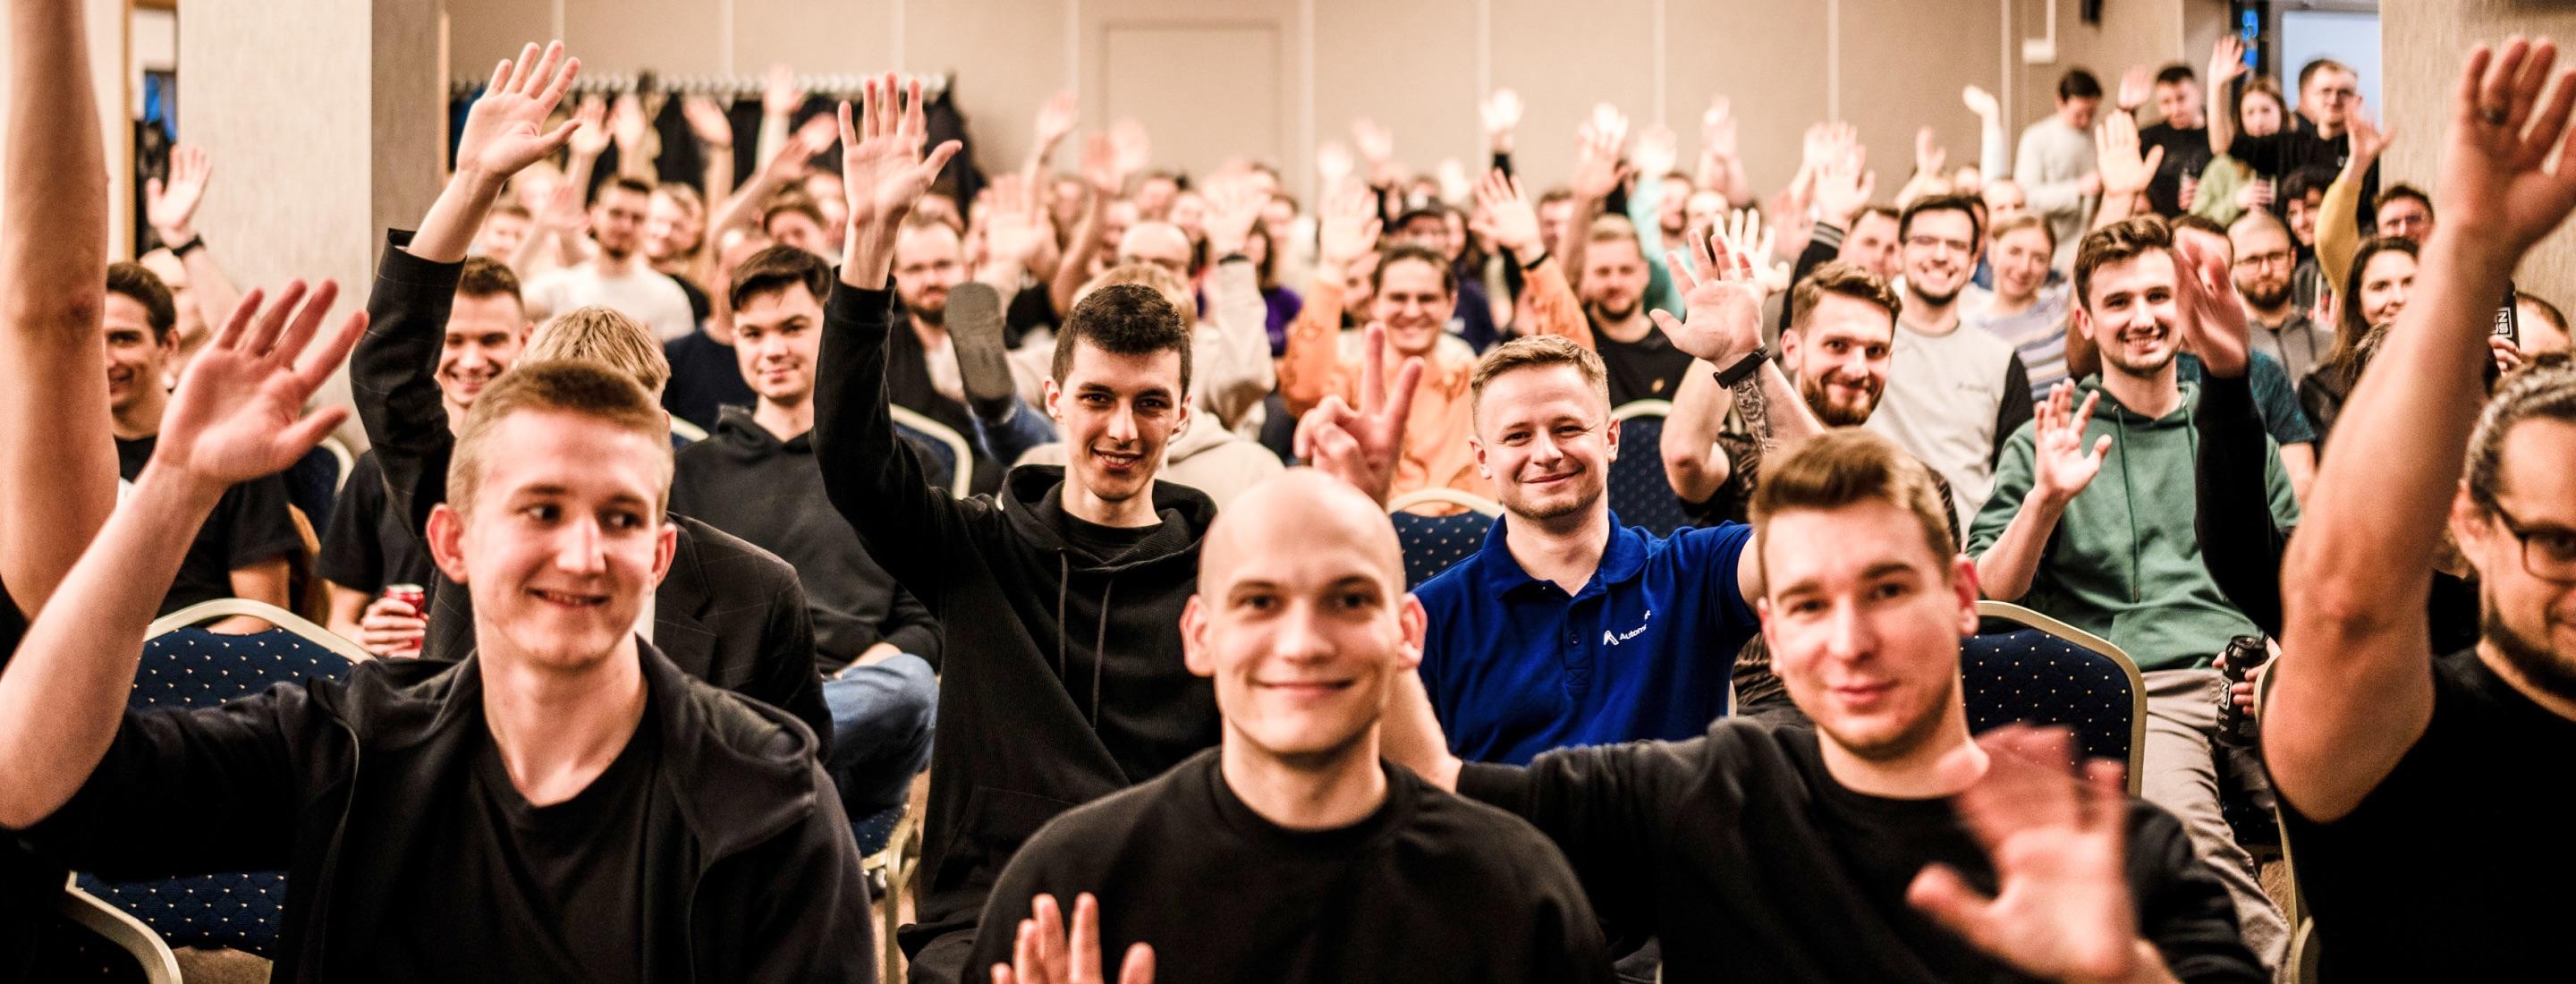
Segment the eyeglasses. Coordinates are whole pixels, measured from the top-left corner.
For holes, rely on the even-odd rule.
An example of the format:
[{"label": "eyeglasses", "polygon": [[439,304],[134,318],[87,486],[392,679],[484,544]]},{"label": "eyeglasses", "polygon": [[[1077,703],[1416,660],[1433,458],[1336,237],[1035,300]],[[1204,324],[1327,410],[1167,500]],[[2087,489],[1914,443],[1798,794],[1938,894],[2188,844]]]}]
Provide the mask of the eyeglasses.
[{"label": "eyeglasses", "polygon": [[2293,254],[2286,251],[2243,256],[2237,259],[2234,265],[2244,268],[2256,268],[2266,266],[2290,266],[2294,258]]},{"label": "eyeglasses", "polygon": [[2525,570],[2533,576],[2557,583],[2576,583],[2576,530],[2554,525],[2526,525],[2507,512],[2500,503],[2490,503],[2489,507],[2505,530],[2517,540]]},{"label": "eyeglasses", "polygon": [[1907,247],[1929,251],[1943,249],[1962,254],[1969,254],[1973,248],[1972,244],[1964,241],[1924,235],[1917,235],[1905,239],[1904,243]]}]

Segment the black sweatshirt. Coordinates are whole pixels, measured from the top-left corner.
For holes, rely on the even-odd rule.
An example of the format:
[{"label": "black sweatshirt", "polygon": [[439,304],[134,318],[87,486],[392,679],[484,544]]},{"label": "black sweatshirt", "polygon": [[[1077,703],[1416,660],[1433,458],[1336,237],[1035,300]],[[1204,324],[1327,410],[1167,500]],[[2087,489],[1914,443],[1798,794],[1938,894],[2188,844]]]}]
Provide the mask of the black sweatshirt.
[{"label": "black sweatshirt", "polygon": [[941,657],[939,626],[926,609],[871,558],[849,525],[831,509],[813,451],[810,432],[782,442],[740,407],[725,407],[709,438],[679,451],[671,492],[670,509],[691,515],[780,556],[795,568],[807,599],[816,636],[816,662],[826,674],[838,671],[880,640],[939,665]]},{"label": "black sweatshirt", "polygon": [[[1470,762],[1458,778],[1459,792],[1526,817],[1564,849],[1615,940],[1662,939],[1666,981],[1838,981],[1861,982],[2016,981],[2029,979],[1978,952],[1905,902],[1906,887],[1927,863],[1947,862],[1982,891],[1995,891],[1993,866],[1946,800],[1898,800],[1853,793],[1826,774],[1814,731],[1722,718],[1701,739],[1560,750],[1544,754],[1525,768]],[[2240,938],[2233,903],[2215,876],[2197,859],[2179,822],[2157,806],[2130,800],[2126,867],[2141,935],[2155,945],[2180,981],[2268,981]]]},{"label": "black sweatshirt", "polygon": [[[787,710],[821,737],[832,731],[814,662],[813,633],[795,571],[776,556],[706,524],[675,513],[668,518],[679,529],[672,566],[654,594],[654,645],[692,677]],[[410,232],[390,232],[368,302],[370,322],[350,361],[350,377],[358,413],[382,470],[388,506],[425,545],[426,521],[436,505],[445,501],[447,473],[455,444],[433,375],[463,263],[434,263],[405,251]],[[422,658],[453,662],[469,656],[475,644],[470,592],[441,576],[431,582]]]},{"label": "black sweatshirt", "polygon": [[1082,891],[1100,898],[1104,963],[1115,961],[1134,941],[1153,945],[1162,976],[1194,982],[1348,981],[1461,982],[1609,982],[1598,925],[1580,885],[1553,844],[1515,816],[1433,789],[1407,770],[1387,765],[1387,801],[1360,823],[1328,831],[1294,831],[1274,825],[1244,804],[1222,779],[1218,752],[1212,748],[1153,781],[1066,813],[1040,830],[1005,870],[988,904],[970,968],[1010,962],[1014,936],[999,930],[1029,916],[1033,895],[1047,892],[1068,908]]},{"label": "black sweatshirt", "polygon": [[[2223,379],[2204,373],[2192,423],[2198,434],[2196,527],[2204,564],[2223,595],[2266,634],[2278,638],[2284,621],[2280,574],[2290,532],[2274,525],[2265,489],[2266,433],[2247,378]],[[2473,582],[2436,570],[2427,599],[2428,626],[2435,652],[2449,652],[2475,645],[2480,633],[2477,587]]]},{"label": "black sweatshirt", "polygon": [[887,403],[889,333],[889,294],[835,284],[818,361],[814,446],[828,496],[881,565],[928,606],[947,633],[924,845],[919,922],[904,932],[905,949],[916,952],[942,935],[973,931],[990,885],[1020,845],[1056,814],[1154,777],[1218,740],[1219,721],[1211,685],[1183,665],[1178,616],[1195,588],[1199,543],[1216,510],[1204,493],[1165,482],[1153,486],[1160,527],[1114,559],[1097,559],[1067,542],[1061,467],[1013,469],[1000,497],[958,499],[926,483],[917,454],[897,436]]}]

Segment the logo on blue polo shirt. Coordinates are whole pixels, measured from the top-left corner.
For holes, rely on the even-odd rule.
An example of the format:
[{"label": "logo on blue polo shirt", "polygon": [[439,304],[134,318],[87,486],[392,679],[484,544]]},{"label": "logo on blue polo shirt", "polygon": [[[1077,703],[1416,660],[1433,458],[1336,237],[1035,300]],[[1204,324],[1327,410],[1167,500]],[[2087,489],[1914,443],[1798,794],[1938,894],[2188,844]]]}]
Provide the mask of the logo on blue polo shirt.
[{"label": "logo on blue polo shirt", "polygon": [[1603,644],[1615,646],[1632,639],[1644,632],[1651,621],[1654,612],[1650,609],[1645,612],[1640,624],[1635,628],[1623,633],[1618,633],[1611,630],[1604,630]]}]

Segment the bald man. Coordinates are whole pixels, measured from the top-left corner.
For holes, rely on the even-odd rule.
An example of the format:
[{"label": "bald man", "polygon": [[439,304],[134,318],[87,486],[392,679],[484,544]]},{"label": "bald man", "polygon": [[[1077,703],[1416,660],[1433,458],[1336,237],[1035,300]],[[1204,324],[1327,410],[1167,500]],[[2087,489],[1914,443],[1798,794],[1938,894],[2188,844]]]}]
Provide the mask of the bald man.
[{"label": "bald man", "polygon": [[[1198,589],[1180,618],[1188,669],[1213,680],[1223,724],[1221,743],[1154,780],[1063,814],[1038,832],[1003,871],[982,918],[986,927],[1016,926],[1036,912],[1069,910],[1081,892],[1099,898],[1098,954],[1148,947],[1167,978],[1191,980],[1609,981],[1596,919],[1562,855],[1525,822],[1444,792],[1379,757],[1379,724],[1400,677],[1418,664],[1425,623],[1423,608],[1405,593],[1401,554],[1389,520],[1367,496],[1320,472],[1298,468],[1254,486],[1213,523],[1201,547]],[[991,968],[1014,959],[1015,934],[981,933],[970,968]]]},{"label": "bald man", "polygon": [[1117,243],[1116,264],[1147,263],[1161,267],[1185,279],[1193,275],[1193,248],[1189,236],[1177,226],[1166,222],[1153,221],[1136,223],[1128,228]]}]

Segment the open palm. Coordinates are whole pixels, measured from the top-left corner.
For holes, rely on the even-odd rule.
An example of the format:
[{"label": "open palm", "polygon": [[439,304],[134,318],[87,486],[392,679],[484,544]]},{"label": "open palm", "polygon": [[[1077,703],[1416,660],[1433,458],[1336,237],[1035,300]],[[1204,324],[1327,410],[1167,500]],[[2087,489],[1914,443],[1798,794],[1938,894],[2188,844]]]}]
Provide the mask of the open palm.
[{"label": "open palm", "polygon": [[[1982,895],[1947,865],[1929,865],[1909,887],[1909,900],[1979,949],[2033,975],[2049,979],[2124,979],[2137,959],[2135,916],[2124,869],[2126,808],[2120,766],[2101,762],[2087,764],[2081,782],[2067,774],[2073,739],[2068,731],[2012,725],[1990,731],[1977,740],[1987,760],[1984,772],[1956,798],[1957,811],[1990,855],[1999,890],[1992,898]],[[1974,757],[1963,747],[1942,768],[1961,768]]]},{"label": "open palm", "polygon": [[945,142],[925,155],[922,148],[927,132],[921,84],[918,78],[905,83],[891,73],[864,82],[859,112],[844,100],[839,109],[839,129],[843,147],[843,174],[848,206],[848,226],[852,231],[889,224],[903,217],[926,191],[961,145],[955,141]]},{"label": "open palm", "polygon": [[202,202],[211,176],[211,164],[202,145],[175,145],[170,153],[168,179],[151,179],[146,182],[146,220],[162,237],[167,244],[176,245],[191,233],[195,214]]},{"label": "open palm", "polygon": [[2108,434],[2098,438],[2088,451],[2083,436],[2101,393],[2089,393],[2080,406],[2073,405],[2074,384],[2060,381],[2034,411],[2034,495],[2053,497],[2061,503],[2082,492],[2099,472],[2112,439]]},{"label": "open palm", "polygon": [[1657,309],[1649,314],[1678,350],[1723,368],[1760,346],[1760,312],[1763,290],[1754,280],[1750,257],[1740,253],[1729,243],[1726,231],[1719,228],[1705,239],[1691,238],[1691,252],[1671,251],[1667,264],[1685,304],[1684,318],[1678,320]]},{"label": "open palm", "polygon": [[506,178],[563,147],[571,138],[580,124],[570,120],[549,131],[544,126],[578,72],[579,59],[565,57],[560,41],[547,45],[541,59],[535,44],[526,45],[518,61],[501,60],[484,95],[475,101],[459,134],[456,168]]},{"label": "open palm", "polygon": [[2576,168],[2562,160],[2553,170],[2547,162],[2567,134],[2571,105],[2576,105],[2576,86],[2563,80],[2545,108],[2538,103],[2556,60],[2555,44],[2545,40],[2536,46],[2516,38],[2498,55],[2481,46],[2472,53],[2454,104],[2450,138],[2441,155],[2439,195],[2447,229],[2477,230],[2480,240],[2495,239],[2518,254],[2557,226],[2576,204]]},{"label": "open palm", "polygon": [[327,407],[305,415],[303,405],[344,359],[367,323],[364,313],[355,313],[298,366],[297,361],[313,343],[337,292],[334,282],[325,281],[308,296],[303,282],[296,281],[264,312],[262,292],[254,290],[244,297],[222,330],[191,362],[171,400],[155,452],[155,460],[213,486],[226,486],[286,470],[347,416],[346,408]]}]

